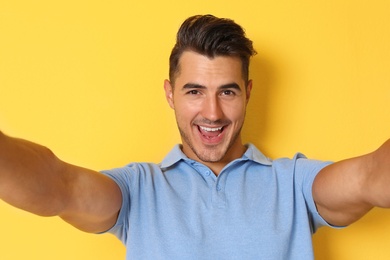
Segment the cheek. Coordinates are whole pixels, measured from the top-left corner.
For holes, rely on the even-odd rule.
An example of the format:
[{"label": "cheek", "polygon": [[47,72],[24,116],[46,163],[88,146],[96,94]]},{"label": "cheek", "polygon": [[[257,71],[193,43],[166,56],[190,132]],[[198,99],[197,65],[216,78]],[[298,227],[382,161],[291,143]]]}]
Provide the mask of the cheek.
[{"label": "cheek", "polygon": [[243,121],[245,116],[246,106],[242,104],[239,104],[235,105],[231,105],[227,107],[225,114],[230,120],[235,121]]},{"label": "cheek", "polygon": [[195,102],[190,100],[182,100],[179,102],[175,102],[175,110],[176,114],[183,118],[189,118],[193,117],[197,115],[201,109],[201,105],[199,101]]},{"label": "cheek", "polygon": [[191,122],[195,116],[197,114],[194,111],[190,106],[181,104],[176,104],[175,107],[175,112],[177,123],[183,127],[187,127],[187,124]]}]

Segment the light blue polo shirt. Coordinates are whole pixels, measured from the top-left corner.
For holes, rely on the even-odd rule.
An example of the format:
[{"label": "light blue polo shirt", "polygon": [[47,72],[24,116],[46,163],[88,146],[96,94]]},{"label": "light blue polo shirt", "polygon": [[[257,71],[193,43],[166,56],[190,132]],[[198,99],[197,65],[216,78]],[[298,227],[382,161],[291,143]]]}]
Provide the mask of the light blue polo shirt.
[{"label": "light blue polo shirt", "polygon": [[284,158],[272,161],[266,157],[254,146],[250,144],[242,158],[230,162],[221,172],[217,178],[209,168],[186,157],[178,145],[168,154],[161,164],[145,163],[132,163],[125,167],[102,172],[117,181],[122,192],[123,202],[117,222],[113,228],[108,231],[114,234],[127,246],[127,259],[214,259],[294,259],[301,260],[314,259],[311,236],[318,227],[328,224],[318,215],[312,196],[312,184],[317,172],[330,163],[307,159],[301,154],[296,154],[293,159]]}]

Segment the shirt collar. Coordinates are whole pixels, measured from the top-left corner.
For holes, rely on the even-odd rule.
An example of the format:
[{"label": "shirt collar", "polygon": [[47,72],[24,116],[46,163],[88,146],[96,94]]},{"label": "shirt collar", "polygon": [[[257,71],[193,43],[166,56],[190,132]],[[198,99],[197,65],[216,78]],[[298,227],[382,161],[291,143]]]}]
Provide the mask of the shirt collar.
[{"label": "shirt collar", "polygon": [[[259,151],[253,144],[247,144],[247,149],[246,151],[240,160],[251,160],[260,164],[267,165],[272,165],[272,160]],[[163,168],[167,168],[173,165],[179,161],[182,160],[189,160],[189,158],[183,153],[181,149],[181,145],[178,144],[171,150],[163,160],[160,165]]]},{"label": "shirt collar", "polygon": [[258,150],[256,146],[250,143],[246,145],[248,149],[247,149],[242,158],[242,159],[246,159],[251,160],[260,164],[267,165],[272,165],[272,160],[264,155],[260,150]]},{"label": "shirt collar", "polygon": [[181,149],[181,145],[178,144],[174,146],[174,147],[167,155],[163,160],[160,165],[163,168],[167,168],[173,165],[179,161],[181,160],[188,159],[188,157],[183,153]]}]

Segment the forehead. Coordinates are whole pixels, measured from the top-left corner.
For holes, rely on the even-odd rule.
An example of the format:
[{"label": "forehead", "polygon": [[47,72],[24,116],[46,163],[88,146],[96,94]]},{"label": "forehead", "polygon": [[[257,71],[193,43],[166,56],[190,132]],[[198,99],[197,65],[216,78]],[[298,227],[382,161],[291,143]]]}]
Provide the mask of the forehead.
[{"label": "forehead", "polygon": [[179,70],[175,82],[179,85],[187,84],[188,82],[201,84],[206,86],[212,84],[217,84],[236,83],[240,85],[245,83],[242,76],[242,62],[238,57],[224,56],[218,56],[211,58],[192,51],[184,51],[179,62]]}]

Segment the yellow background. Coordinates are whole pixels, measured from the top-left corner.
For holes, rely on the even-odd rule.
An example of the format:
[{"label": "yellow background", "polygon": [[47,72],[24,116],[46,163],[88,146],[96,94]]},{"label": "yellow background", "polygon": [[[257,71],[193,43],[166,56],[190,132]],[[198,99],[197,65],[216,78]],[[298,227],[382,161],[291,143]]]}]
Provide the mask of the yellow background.
[{"label": "yellow background", "polygon": [[[63,160],[97,170],[121,166],[131,161],[146,161],[159,162],[179,139],[173,114],[164,100],[163,81],[168,76],[168,59],[178,27],[185,18],[191,15],[208,13],[231,18],[245,27],[258,52],[251,66],[251,76],[254,80],[254,89],[243,134],[244,140],[253,142],[270,157],[292,157],[295,152],[301,151],[311,158],[327,160],[338,160],[372,151],[390,136],[390,2],[386,0],[372,1],[333,0],[323,1],[216,0],[180,1],[39,1],[0,0],[0,129],[11,135],[25,138],[48,146]],[[93,235],[79,232],[57,218],[40,218],[13,208],[0,201],[0,259],[124,259],[125,249],[112,235]],[[375,209],[359,222],[344,230],[321,229],[314,237],[316,259],[390,259],[390,213],[383,209]]]}]

